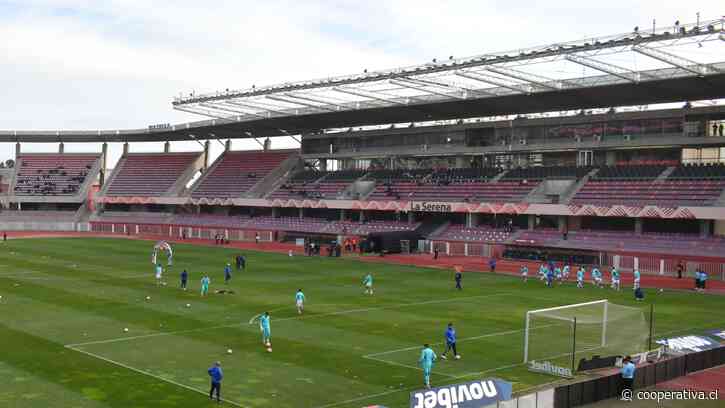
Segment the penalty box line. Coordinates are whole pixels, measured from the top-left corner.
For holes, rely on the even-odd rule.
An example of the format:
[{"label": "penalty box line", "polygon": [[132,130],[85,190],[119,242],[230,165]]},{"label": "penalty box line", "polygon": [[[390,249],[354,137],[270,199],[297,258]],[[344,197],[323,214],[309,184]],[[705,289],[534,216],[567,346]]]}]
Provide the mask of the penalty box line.
[{"label": "penalty box line", "polygon": [[[69,349],[103,361],[134,372],[140,374],[174,385],[185,389],[208,397],[208,393],[203,390],[165,378],[154,374],[131,366],[85,350],[83,350],[69,345],[63,346]],[[237,407],[242,408],[243,406],[239,403],[222,398],[221,400],[225,403]]]},{"label": "penalty box line", "polygon": [[[450,303],[470,299],[512,295],[512,293],[506,292],[491,294],[457,298],[449,298],[436,300],[397,304],[386,306],[352,309],[326,313],[306,315],[275,319],[271,322],[280,322],[292,320],[304,320],[316,318],[335,316],[373,311],[392,309],[404,307],[416,306],[441,303]],[[237,327],[242,325],[242,323],[235,323],[194,329],[154,333],[144,335],[130,336],[88,342],[69,344],[65,346],[70,347],[77,347],[100,344],[104,344],[165,336],[190,333],[225,328]]]}]

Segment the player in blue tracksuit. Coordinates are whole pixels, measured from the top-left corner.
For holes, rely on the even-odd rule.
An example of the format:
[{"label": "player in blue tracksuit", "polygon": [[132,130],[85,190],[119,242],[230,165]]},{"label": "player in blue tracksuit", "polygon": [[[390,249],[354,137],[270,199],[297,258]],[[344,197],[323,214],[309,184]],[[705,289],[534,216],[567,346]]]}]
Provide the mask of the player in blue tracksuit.
[{"label": "player in blue tracksuit", "polygon": [[232,277],[232,269],[230,264],[228,262],[225,266],[224,270],[225,284],[228,284]]},{"label": "player in blue tracksuit", "polygon": [[456,344],[457,338],[456,331],[452,323],[449,323],[446,330],[445,334],[446,344],[446,350],[442,353],[441,358],[445,360],[447,356],[448,351],[452,350],[454,355],[454,359],[460,359],[460,355],[457,352]]},{"label": "player in blue tracksuit", "polygon": [[187,289],[188,273],[186,269],[184,269],[181,273],[180,275],[181,287],[185,292]]},{"label": "player in blue tracksuit", "polygon": [[428,344],[425,344],[421,353],[419,360],[420,365],[423,370],[424,376],[424,385],[428,388],[430,388],[430,376],[433,365],[437,358],[436,354],[433,351]]},{"label": "player in blue tracksuit", "polygon": [[216,391],[216,395],[217,403],[221,403],[220,391],[221,389],[221,383],[223,378],[223,374],[220,362],[216,362],[212,367],[208,369],[208,373],[210,377],[211,381],[211,388],[209,392],[209,398],[213,400],[213,396]]}]

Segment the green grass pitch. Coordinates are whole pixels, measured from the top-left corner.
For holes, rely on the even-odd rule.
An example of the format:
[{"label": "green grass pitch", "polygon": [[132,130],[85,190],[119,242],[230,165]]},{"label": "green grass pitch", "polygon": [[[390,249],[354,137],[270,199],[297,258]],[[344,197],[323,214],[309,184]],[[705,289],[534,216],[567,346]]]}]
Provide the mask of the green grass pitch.
[{"label": "green grass pitch", "polygon": [[[247,251],[248,269],[236,274],[228,288],[236,294],[200,297],[198,291],[202,271],[211,274],[211,292],[223,288],[223,267],[239,250],[175,244],[174,266],[164,276],[169,285],[156,288],[150,259],[153,242],[118,239],[17,239],[0,245],[0,401],[2,407],[209,407],[207,367],[220,360],[225,373],[222,390],[227,406],[345,408],[381,404],[391,407],[407,407],[410,390],[421,388],[422,376],[416,365],[422,343],[429,342],[439,354],[446,323],[456,323],[462,360],[439,361],[434,368],[433,386],[495,376],[512,382],[516,391],[552,381],[552,377],[531,373],[521,365],[524,315],[527,310],[608,298],[618,304],[644,307],[656,303],[656,332],[661,335],[723,327],[723,297],[648,290],[645,304],[634,303],[630,290],[576,289],[572,284],[550,290],[534,279],[525,284],[515,277],[486,274],[464,274],[464,291],[455,291],[451,272],[424,268],[366,263],[351,259],[308,258]],[[263,310],[272,312],[273,353],[262,347],[258,327],[247,322]],[[375,275],[375,296],[364,296],[360,281],[368,271]],[[307,296],[305,315],[297,316],[293,294],[301,287]],[[183,267],[190,271],[190,291],[178,289],[178,274]]]}]

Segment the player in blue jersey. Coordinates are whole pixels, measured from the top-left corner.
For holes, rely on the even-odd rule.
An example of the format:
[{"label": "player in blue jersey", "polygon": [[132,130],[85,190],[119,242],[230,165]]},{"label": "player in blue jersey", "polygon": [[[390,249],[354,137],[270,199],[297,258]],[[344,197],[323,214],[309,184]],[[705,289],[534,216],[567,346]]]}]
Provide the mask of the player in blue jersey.
[{"label": "player in blue jersey", "polygon": [[619,270],[617,268],[613,267],[611,270],[611,286],[613,290],[619,291],[621,288],[621,279]]},{"label": "player in blue jersey", "polygon": [[208,293],[210,283],[210,279],[208,275],[206,273],[201,280],[201,296],[206,296]]},{"label": "player in blue jersey", "polygon": [[373,278],[371,273],[368,273],[364,278],[362,283],[365,288],[365,294],[373,295]]},{"label": "player in blue jersey", "polygon": [[224,268],[224,276],[225,284],[227,284],[228,285],[232,277],[232,268],[230,263],[227,263]]},{"label": "player in blue jersey", "polygon": [[561,270],[557,265],[554,270],[554,277],[559,284],[561,285],[562,281],[562,272]]},{"label": "player in blue jersey", "polygon": [[525,264],[521,266],[520,271],[522,278],[524,282],[527,282],[528,276],[528,272],[529,272],[528,268]]},{"label": "player in blue jersey", "polygon": [[562,272],[562,277],[564,281],[567,281],[569,279],[570,275],[570,266],[567,262],[563,267]]},{"label": "player in blue jersey", "polygon": [[446,348],[444,352],[442,353],[441,358],[445,360],[447,356],[448,351],[453,351],[454,357],[456,359],[460,359],[460,355],[457,353],[457,349],[456,345],[457,341],[457,336],[456,331],[452,323],[449,323],[445,332]]},{"label": "player in blue jersey", "polygon": [[594,266],[592,270],[592,281],[593,285],[597,287],[601,287],[602,281],[602,276],[600,271],[598,267]]},{"label": "player in blue jersey", "polygon": [[302,314],[304,309],[304,306],[305,296],[301,288],[300,287],[296,293],[295,297],[297,310],[298,310],[298,314]]},{"label": "player in blue jersey", "polygon": [[271,318],[270,317],[269,312],[265,312],[259,316],[254,319],[259,321],[260,330],[262,334],[262,339],[263,345],[267,347],[269,351],[271,348],[271,329],[270,322]]},{"label": "player in blue jersey", "polygon": [[539,268],[539,272],[540,280],[545,282],[548,271],[548,267],[546,263],[542,263],[542,264]]},{"label": "player in blue jersey", "polygon": [[553,286],[554,274],[554,268],[550,266],[548,266],[546,272],[546,285],[547,287],[551,287]]},{"label": "player in blue jersey", "polygon": [[637,290],[640,286],[640,273],[638,269],[635,269],[633,275],[634,280],[633,285],[633,290]]},{"label": "player in blue jersey", "polygon": [[437,357],[433,350],[432,350],[428,344],[425,344],[422,350],[419,360],[420,365],[423,370],[424,376],[424,383],[425,387],[430,388],[430,376],[435,360],[436,362]]},{"label": "player in blue jersey", "polygon": [[584,286],[584,282],[585,278],[586,270],[583,265],[581,266],[580,266],[577,272],[577,287],[579,288],[583,288]]}]

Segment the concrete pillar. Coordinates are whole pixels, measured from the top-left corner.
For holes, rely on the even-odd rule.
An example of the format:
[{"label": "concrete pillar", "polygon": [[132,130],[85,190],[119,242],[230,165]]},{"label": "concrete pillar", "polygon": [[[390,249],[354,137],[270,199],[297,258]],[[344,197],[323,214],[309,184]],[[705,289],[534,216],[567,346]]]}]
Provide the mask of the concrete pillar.
[{"label": "concrete pillar", "polygon": [[168,141],[167,140],[164,144],[164,153],[169,153],[170,151],[170,142]]},{"label": "concrete pillar", "polygon": [[205,170],[208,168],[209,164],[210,152],[209,154],[210,146],[210,142],[207,140],[204,145],[204,158],[203,169]]},{"label": "concrete pillar", "polygon": [[278,208],[277,207],[273,207],[272,210],[272,216],[273,218],[277,218],[279,214]]},{"label": "concrete pillar", "polygon": [[615,165],[616,163],[616,152],[614,151],[607,151],[606,153],[605,160],[605,164],[609,166]]},{"label": "concrete pillar", "polygon": [[365,212],[364,210],[360,210],[360,214],[359,219],[360,223],[363,223],[365,220]]},{"label": "concrete pillar", "polygon": [[15,146],[15,149],[16,159],[17,161],[17,157],[21,154],[21,145],[18,141]]},{"label": "concrete pillar", "polygon": [[480,219],[480,215],[477,213],[468,213],[466,219],[466,223],[467,227],[475,227],[475,226],[479,225]]},{"label": "concrete pillar", "polygon": [[231,149],[231,139],[227,139],[225,143],[225,151],[230,151]]},{"label": "concrete pillar", "polygon": [[107,165],[107,157],[108,145],[105,141],[102,145],[101,160],[101,166],[99,178],[99,183],[101,187],[104,185],[105,181]]},{"label": "concrete pillar", "polygon": [[700,235],[703,237],[710,237],[712,234],[711,225],[711,221],[709,220],[701,220],[699,221],[700,225]]},{"label": "concrete pillar", "polygon": [[411,211],[410,210],[407,214],[407,220],[409,224],[413,224],[415,221],[415,216],[413,212]]},{"label": "concrete pillar", "polygon": [[300,219],[304,218],[304,208],[299,208],[298,211],[299,217]]},{"label": "concrete pillar", "polygon": [[63,154],[64,152],[64,143],[62,142],[60,142],[58,148],[58,152],[59,154]]},{"label": "concrete pillar", "polygon": [[641,234],[643,229],[643,222],[642,218],[636,218],[635,221],[635,234]]},{"label": "concrete pillar", "polygon": [[323,171],[327,171],[327,160],[325,159],[321,159],[319,160],[320,170]]},{"label": "concrete pillar", "polygon": [[346,219],[346,211],[345,209],[341,209],[340,212],[340,216],[339,220],[341,221],[345,221]]},{"label": "concrete pillar", "polygon": [[528,217],[528,230],[531,231],[535,229],[536,223],[536,215],[532,214],[529,214]]},{"label": "concrete pillar", "polygon": [[465,156],[456,156],[455,159],[455,167],[458,168],[464,168],[469,167],[469,164]]},{"label": "concrete pillar", "polygon": [[129,153],[129,143],[127,142],[126,141],[123,145],[123,155],[125,155]]}]

